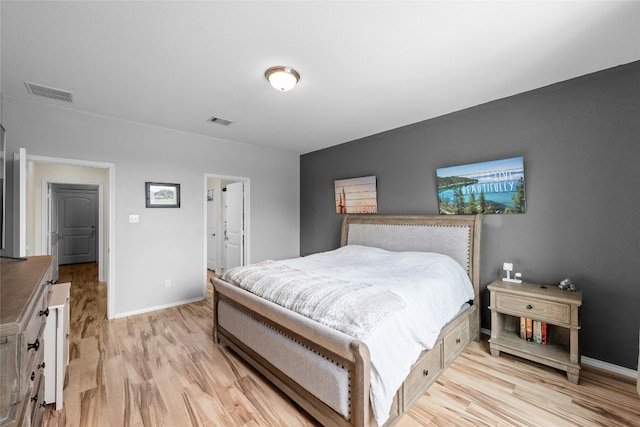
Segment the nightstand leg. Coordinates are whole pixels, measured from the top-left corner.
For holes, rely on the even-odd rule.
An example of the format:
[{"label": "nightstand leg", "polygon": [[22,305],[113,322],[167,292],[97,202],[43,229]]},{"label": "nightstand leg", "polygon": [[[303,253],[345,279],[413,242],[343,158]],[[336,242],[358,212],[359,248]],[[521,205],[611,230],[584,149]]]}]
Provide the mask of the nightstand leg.
[{"label": "nightstand leg", "polygon": [[[491,340],[497,340],[499,333],[503,327],[503,315],[499,313],[494,309],[497,305],[496,296],[496,292],[491,291],[490,296],[491,322]],[[490,352],[493,357],[499,357],[501,351],[497,348],[494,348],[494,345],[490,344]]]},{"label": "nightstand leg", "polygon": [[570,335],[570,361],[573,363],[578,363],[579,361],[579,356],[578,333],[578,329],[574,328],[571,328]]},{"label": "nightstand leg", "polygon": [[575,374],[568,372],[567,373],[567,378],[570,383],[577,385],[579,380],[579,374]]}]

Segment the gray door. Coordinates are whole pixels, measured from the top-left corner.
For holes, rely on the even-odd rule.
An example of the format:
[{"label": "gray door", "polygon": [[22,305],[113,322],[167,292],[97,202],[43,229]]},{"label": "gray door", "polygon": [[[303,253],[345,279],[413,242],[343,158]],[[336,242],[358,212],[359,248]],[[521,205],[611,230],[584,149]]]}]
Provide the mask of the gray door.
[{"label": "gray door", "polygon": [[98,205],[98,191],[96,186],[61,186],[54,186],[54,193],[57,200],[58,234],[58,252],[60,265],[93,262],[97,261]]}]

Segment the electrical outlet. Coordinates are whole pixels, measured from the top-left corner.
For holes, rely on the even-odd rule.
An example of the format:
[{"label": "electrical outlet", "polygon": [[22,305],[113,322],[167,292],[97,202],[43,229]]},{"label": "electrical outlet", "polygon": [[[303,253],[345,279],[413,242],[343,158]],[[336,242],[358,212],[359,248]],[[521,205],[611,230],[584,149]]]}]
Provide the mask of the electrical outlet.
[{"label": "electrical outlet", "polygon": [[165,288],[170,288],[171,286],[171,281],[170,279],[166,279],[165,282]]}]

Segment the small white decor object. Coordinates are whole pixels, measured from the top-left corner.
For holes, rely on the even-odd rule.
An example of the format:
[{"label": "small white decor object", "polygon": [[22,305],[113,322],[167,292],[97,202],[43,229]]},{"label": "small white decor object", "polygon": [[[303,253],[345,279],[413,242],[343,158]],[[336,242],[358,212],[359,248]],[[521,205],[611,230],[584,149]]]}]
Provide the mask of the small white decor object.
[{"label": "small white decor object", "polygon": [[513,269],[513,263],[509,263],[505,262],[504,264],[503,262],[503,269],[506,273],[506,277],[502,278],[502,281],[510,282],[515,283],[522,283],[521,276],[522,278],[522,274],[518,272],[514,274],[514,278],[512,278],[510,274]]}]

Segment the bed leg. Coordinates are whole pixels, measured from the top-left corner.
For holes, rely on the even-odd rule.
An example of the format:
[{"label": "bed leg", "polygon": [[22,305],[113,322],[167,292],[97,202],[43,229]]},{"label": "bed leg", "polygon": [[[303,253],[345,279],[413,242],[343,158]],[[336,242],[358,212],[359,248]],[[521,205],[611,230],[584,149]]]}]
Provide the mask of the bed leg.
[{"label": "bed leg", "polygon": [[212,312],[213,310],[213,326],[212,331],[213,339],[216,344],[220,344],[220,339],[218,335],[218,323],[217,308],[219,300],[219,296],[215,289],[214,279],[212,277],[211,282],[213,285]]},{"label": "bed leg", "polygon": [[362,427],[369,426],[369,400],[370,378],[370,354],[367,346],[361,341],[354,340],[351,344],[351,349],[354,356],[355,366],[354,378],[351,379],[352,383],[352,422],[355,427]]}]

